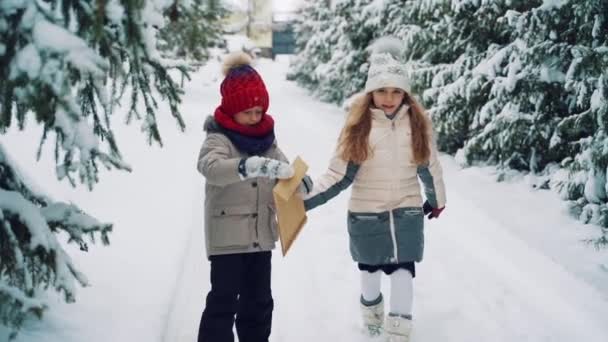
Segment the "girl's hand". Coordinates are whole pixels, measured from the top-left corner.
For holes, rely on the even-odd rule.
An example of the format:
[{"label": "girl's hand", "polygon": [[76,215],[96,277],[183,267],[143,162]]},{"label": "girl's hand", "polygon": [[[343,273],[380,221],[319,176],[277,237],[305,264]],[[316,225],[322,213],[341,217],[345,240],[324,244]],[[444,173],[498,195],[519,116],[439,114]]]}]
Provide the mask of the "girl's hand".
[{"label": "girl's hand", "polygon": [[436,208],[432,207],[428,201],[425,201],[423,205],[423,211],[424,215],[429,214],[427,219],[438,218],[441,213],[445,208],[446,207]]}]

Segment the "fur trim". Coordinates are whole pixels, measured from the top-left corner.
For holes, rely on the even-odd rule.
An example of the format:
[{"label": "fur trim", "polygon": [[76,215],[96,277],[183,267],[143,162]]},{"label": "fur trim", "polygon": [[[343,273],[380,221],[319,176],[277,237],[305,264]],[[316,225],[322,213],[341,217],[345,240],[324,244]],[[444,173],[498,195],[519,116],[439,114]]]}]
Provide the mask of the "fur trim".
[{"label": "fur trim", "polygon": [[219,131],[220,131],[219,126],[215,120],[213,115],[209,115],[206,119],[203,126],[204,131],[210,133],[215,133]]},{"label": "fur trim", "polygon": [[397,60],[401,60],[403,53],[403,42],[399,39],[393,36],[386,36],[376,39],[372,44],[368,46],[367,50],[372,54],[378,54],[387,53]]},{"label": "fur trim", "polygon": [[251,65],[252,61],[251,57],[247,54],[243,52],[237,52],[227,55],[224,59],[222,65],[222,72],[225,77],[231,69],[243,65]]}]

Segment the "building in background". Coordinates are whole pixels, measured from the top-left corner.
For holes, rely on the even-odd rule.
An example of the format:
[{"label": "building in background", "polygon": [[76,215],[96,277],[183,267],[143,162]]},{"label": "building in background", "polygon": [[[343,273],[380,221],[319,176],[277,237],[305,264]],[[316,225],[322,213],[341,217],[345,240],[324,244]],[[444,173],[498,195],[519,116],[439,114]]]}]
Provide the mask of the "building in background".
[{"label": "building in background", "polygon": [[294,19],[280,18],[280,19],[275,16],[275,20],[273,21],[272,32],[272,46],[271,57],[274,59],[275,56],[281,54],[295,54],[295,33],[293,27]]},{"label": "building in background", "polygon": [[231,14],[225,20],[225,31],[229,34],[242,35],[248,37],[256,51],[246,51],[266,57],[272,57],[272,28],[273,8],[271,0],[225,0],[225,4]]},{"label": "building in background", "polygon": [[[277,54],[293,53],[295,45],[292,27],[292,22],[296,15],[295,10],[297,6],[287,6],[287,1],[276,0],[274,5],[272,0],[223,0],[230,14],[225,20],[224,29],[227,34],[246,36],[249,41],[243,45],[245,50],[250,54],[273,58]],[[292,0],[289,4],[297,4]]]}]

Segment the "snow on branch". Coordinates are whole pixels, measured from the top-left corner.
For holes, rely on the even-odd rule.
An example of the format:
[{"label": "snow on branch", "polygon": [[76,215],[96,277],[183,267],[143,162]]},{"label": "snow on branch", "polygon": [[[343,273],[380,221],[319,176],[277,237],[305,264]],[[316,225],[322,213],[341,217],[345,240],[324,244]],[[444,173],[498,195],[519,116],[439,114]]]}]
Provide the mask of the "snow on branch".
[{"label": "snow on branch", "polygon": [[[163,59],[157,48],[159,30],[165,25],[164,10],[168,3],[161,1],[128,1],[78,2],[23,0],[13,0],[0,4],[0,57],[3,61],[0,67],[0,102],[3,112],[0,131],[10,127],[13,117],[17,119],[20,128],[24,128],[26,116],[34,114],[45,130],[41,145],[46,141],[49,131],[56,133],[55,154],[58,165],[56,171],[59,179],[67,178],[74,186],[77,178],[91,189],[98,180],[99,163],[108,169],[132,170],[130,166],[123,160],[112,130],[110,117],[126,92],[131,92],[127,123],[133,118],[142,119],[142,129],[147,135],[150,143],[161,141],[156,115],[159,109],[158,97],[165,99],[181,130],[185,126],[178,109],[182,91],[166,69],[175,68],[183,74],[188,71],[185,63]],[[146,115],[140,114],[142,107]]]},{"label": "snow on branch", "polygon": [[50,287],[63,294],[64,300],[69,303],[75,301],[76,285],[87,286],[89,281],[76,267],[58,239],[60,231],[68,234],[68,243],[73,242],[80,245],[81,250],[87,250],[85,236],[95,243],[95,236],[99,236],[103,244],[109,244],[108,234],[112,231],[112,225],[100,222],[73,205],[54,201],[47,196],[37,193],[26,183],[25,178],[0,145],[0,286],[0,302],[3,306],[0,310],[0,321],[18,330],[23,320],[30,312],[40,316],[45,307],[44,302],[37,297],[46,289]]}]

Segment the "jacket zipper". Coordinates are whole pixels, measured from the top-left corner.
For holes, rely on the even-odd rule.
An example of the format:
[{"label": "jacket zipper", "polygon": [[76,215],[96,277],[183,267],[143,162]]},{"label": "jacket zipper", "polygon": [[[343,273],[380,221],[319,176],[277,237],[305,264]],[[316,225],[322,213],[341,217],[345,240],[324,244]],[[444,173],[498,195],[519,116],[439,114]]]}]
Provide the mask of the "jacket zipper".
[{"label": "jacket zipper", "polygon": [[[393,245],[393,253],[394,251],[393,259],[394,263],[398,261],[398,252],[396,236],[396,232],[394,220],[393,210],[392,205],[389,211],[389,221],[390,225],[391,237]],[[396,133],[395,135],[396,129],[395,122],[396,118],[395,116],[391,121],[391,125],[393,145],[394,153],[396,159],[398,160],[398,141]],[[396,178],[398,174],[397,172],[393,172],[393,185],[391,188],[391,193],[390,200],[392,204],[394,201],[394,189],[396,189],[397,183]],[[397,161],[397,168],[399,165]]]},{"label": "jacket zipper", "polygon": [[393,211],[392,209],[389,211],[390,215],[390,220],[389,218],[390,225],[391,235],[393,246],[393,250],[394,254],[392,262],[396,262],[399,260],[398,257],[398,252],[396,239],[396,235],[394,221]]},{"label": "jacket zipper", "polygon": [[254,221],[255,227],[255,240],[253,244],[254,247],[259,247],[259,234],[258,230],[259,216],[260,211],[259,207],[260,201],[260,193],[259,189],[260,189],[259,179],[256,179],[256,182],[258,182],[258,186],[254,189],[256,189],[256,208],[255,223]]}]

